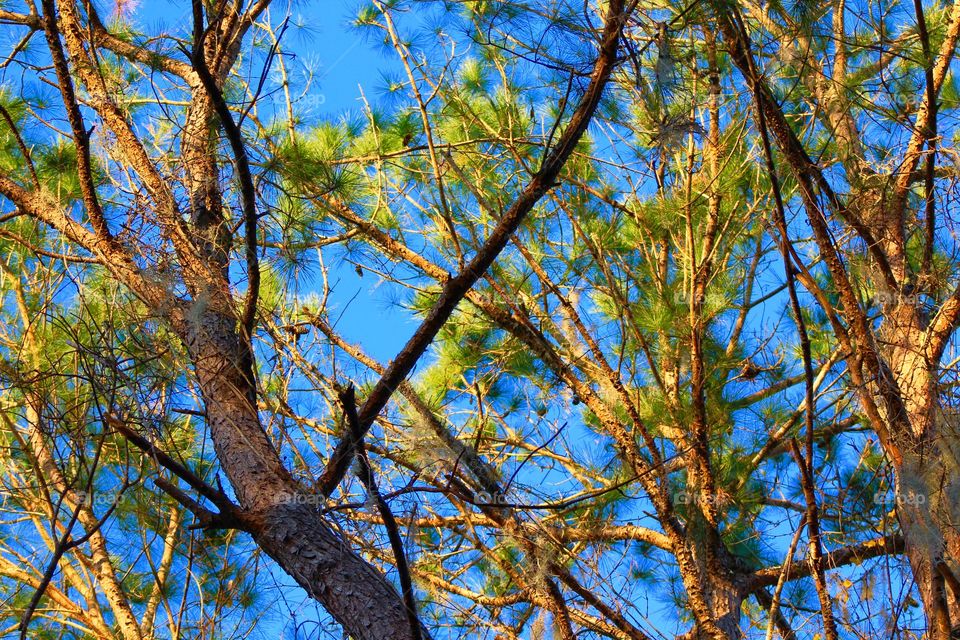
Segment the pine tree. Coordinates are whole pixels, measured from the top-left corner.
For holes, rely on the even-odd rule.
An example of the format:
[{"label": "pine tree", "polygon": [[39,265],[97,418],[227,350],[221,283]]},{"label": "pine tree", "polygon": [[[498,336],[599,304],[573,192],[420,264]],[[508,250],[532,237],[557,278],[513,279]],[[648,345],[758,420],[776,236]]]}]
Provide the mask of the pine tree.
[{"label": "pine tree", "polygon": [[[271,3],[195,3],[188,33],[135,28],[127,5],[105,22],[91,2],[45,2],[0,11],[22,41],[7,66],[41,75],[0,91],[0,314],[0,407],[5,515],[0,522],[0,622],[25,637],[218,637],[248,634],[266,601],[262,583],[283,571],[353,638],[530,637],[698,638],[879,636],[948,638],[958,619],[952,340],[958,314],[951,210],[953,81],[949,71],[960,23],[953,8],[861,3],[633,3],[375,1],[357,8],[353,29],[385,59],[382,91],[363,90],[358,111],[313,119],[287,31],[303,28]],[[382,336],[349,323],[384,308]],[[281,627],[299,638],[312,622],[296,613]]]}]

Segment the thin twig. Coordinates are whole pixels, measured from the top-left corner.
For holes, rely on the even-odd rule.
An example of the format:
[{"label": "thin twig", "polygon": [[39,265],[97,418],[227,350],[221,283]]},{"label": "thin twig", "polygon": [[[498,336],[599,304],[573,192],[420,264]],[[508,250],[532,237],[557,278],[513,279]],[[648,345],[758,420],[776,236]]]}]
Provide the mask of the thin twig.
[{"label": "thin twig", "polygon": [[224,513],[239,512],[240,508],[236,505],[221,491],[213,487],[201,479],[192,471],[159,449],[150,441],[132,430],[115,417],[108,415],[106,419],[107,424],[112,427],[121,434],[133,445],[156,460],[159,464],[173,473],[214,504]]}]

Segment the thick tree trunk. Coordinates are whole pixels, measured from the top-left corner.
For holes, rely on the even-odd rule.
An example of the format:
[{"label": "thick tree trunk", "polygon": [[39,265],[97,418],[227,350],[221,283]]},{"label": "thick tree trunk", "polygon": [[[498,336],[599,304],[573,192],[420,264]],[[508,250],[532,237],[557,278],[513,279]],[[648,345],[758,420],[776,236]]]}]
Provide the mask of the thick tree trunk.
[{"label": "thick tree trunk", "polygon": [[896,484],[896,511],[905,540],[905,548],[923,604],[930,637],[945,640],[957,635],[952,629],[960,630],[960,600],[950,587],[952,577],[960,574],[960,438],[956,416],[946,415],[940,406],[937,384],[938,357],[927,352],[926,317],[907,299],[888,310],[881,333],[883,344],[888,345],[886,357],[903,401],[905,416],[886,416],[892,446],[888,452],[893,462]]},{"label": "thick tree trunk", "polygon": [[[265,551],[339,622],[350,636],[359,640],[405,640],[413,637],[405,606],[398,592],[382,573],[363,559],[327,525],[319,514],[316,500],[308,499],[283,465],[260,423],[252,378],[251,350],[239,336],[235,317],[209,308],[197,309],[184,338],[193,361],[206,408],[207,422],[219,461],[235,492],[242,508],[248,511],[254,524],[252,533],[258,545]],[[428,639],[429,635],[424,629],[421,636]]]},{"label": "thick tree trunk", "polygon": [[[738,572],[736,560],[726,549],[716,527],[710,524],[700,509],[692,508],[688,514],[686,530],[686,553],[677,556],[684,585],[689,598],[696,599],[700,602],[691,602],[691,609],[704,611],[707,615],[701,620],[683,637],[687,640],[736,640],[743,637],[740,625],[742,604],[746,594],[742,573]],[[712,494],[698,494],[703,501],[712,499]]]},{"label": "thick tree trunk", "polygon": [[[744,637],[740,626],[742,605],[744,598],[740,590],[728,582],[709,576],[705,590],[706,600],[716,626],[726,639],[737,640]],[[683,640],[713,640],[716,636],[695,625],[693,629],[679,637]]]},{"label": "thick tree trunk", "polygon": [[960,478],[955,458],[946,454],[930,440],[939,439],[945,441],[950,439],[939,436],[924,438],[925,443],[904,452],[903,462],[895,466],[897,506],[896,511],[905,540],[905,548],[922,600],[931,638],[944,639],[957,637],[960,626],[960,602],[944,575],[957,576],[960,557],[960,520],[957,516]]}]

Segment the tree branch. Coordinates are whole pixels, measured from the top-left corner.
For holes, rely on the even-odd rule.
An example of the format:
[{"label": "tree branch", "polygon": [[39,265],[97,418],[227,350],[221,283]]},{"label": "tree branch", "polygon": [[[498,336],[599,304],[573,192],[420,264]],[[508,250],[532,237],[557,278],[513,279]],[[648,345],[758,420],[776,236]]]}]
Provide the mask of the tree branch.
[{"label": "tree branch", "polygon": [[348,424],[358,466],[358,476],[365,487],[370,497],[375,501],[388,536],[401,583],[402,594],[413,640],[422,640],[424,634],[418,617],[416,600],[409,568],[403,546],[403,541],[396,521],[388,505],[380,493],[363,444],[363,433],[357,413],[354,385],[350,385],[339,391],[339,398]]},{"label": "tree branch", "polygon": [[245,252],[247,267],[248,286],[241,323],[247,341],[251,339],[256,319],[256,309],[259,293],[260,275],[257,251],[257,229],[256,192],[251,173],[245,142],[219,87],[206,64],[204,43],[207,33],[203,26],[203,8],[200,0],[193,0],[194,26],[194,47],[191,57],[194,69],[199,77],[216,111],[233,152],[241,191],[241,203],[244,217],[245,237]]},{"label": "tree branch", "polygon": [[[929,43],[925,43],[924,52],[927,57],[924,61],[927,82],[924,100],[919,109],[911,138],[898,171],[899,176],[895,187],[891,209],[901,211],[912,181],[912,174],[916,168],[922,153],[922,149],[930,134],[930,123],[935,121],[937,106],[936,102],[952,62],[958,40],[960,36],[960,2],[954,2],[946,35],[941,44],[936,64],[929,57]],[[917,7],[918,28],[922,39],[926,30],[921,6],[918,2]]]},{"label": "tree branch", "polygon": [[76,97],[73,81],[69,71],[66,56],[60,41],[60,34],[57,24],[55,0],[42,0],[43,12],[43,26],[57,79],[57,84],[63,100],[77,153],[77,171],[85,209],[96,234],[109,241],[113,240],[104,217],[103,211],[96,192],[96,187],[93,181],[89,137],[90,131],[86,128]]},{"label": "tree branch", "polygon": [[[823,555],[820,564],[824,570],[832,569],[851,564],[859,564],[865,560],[886,555],[898,555],[904,552],[904,540],[902,534],[893,534],[838,549]],[[810,563],[798,563],[794,562],[786,572],[783,566],[775,566],[759,570],[747,579],[747,591],[752,592],[764,587],[775,586],[782,573],[786,576],[785,580],[790,581],[810,576],[815,567]]]},{"label": "tree branch", "polygon": [[[224,493],[208,484],[185,466],[157,448],[153,443],[137,433],[124,424],[117,418],[108,414],[105,418],[106,422],[136,447],[148,455],[218,507],[220,511],[219,518],[233,517],[237,524],[241,524],[246,520],[240,507],[232,502]],[[175,486],[159,477],[155,482],[179,502],[199,516],[198,510],[206,511],[191,499],[182,500],[185,496],[179,490],[173,491],[168,490]],[[244,528],[239,525],[235,528]]]},{"label": "tree branch", "polygon": [[[358,415],[362,434],[366,432],[386,405],[401,381],[405,379],[463,298],[494,262],[527,215],[541,198],[555,185],[556,178],[585,131],[598,105],[608,80],[616,63],[619,39],[628,14],[623,0],[612,0],[609,5],[598,57],[593,70],[590,83],[560,140],[544,161],[541,167],[500,220],[489,237],[462,271],[445,282],[441,294],[424,321],[389,366],[367,398]],[[331,495],[345,475],[350,463],[349,444],[342,442],[333,453],[319,481],[319,486],[324,495]]]}]

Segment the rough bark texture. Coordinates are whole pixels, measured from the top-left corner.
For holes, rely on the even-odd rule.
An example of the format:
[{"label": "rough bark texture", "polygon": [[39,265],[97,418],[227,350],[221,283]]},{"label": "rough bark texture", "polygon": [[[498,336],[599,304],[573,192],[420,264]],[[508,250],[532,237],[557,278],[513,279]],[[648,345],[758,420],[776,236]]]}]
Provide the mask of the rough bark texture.
[{"label": "rough bark texture", "polygon": [[256,398],[249,364],[253,355],[239,335],[236,318],[208,308],[200,308],[195,311],[189,332],[184,339],[189,348],[206,407],[207,421],[219,461],[241,504],[255,524],[251,531],[258,545],[266,552],[336,619],[352,637],[365,640],[392,638],[403,640],[411,637],[406,611],[399,593],[383,574],[363,559],[327,525],[317,511],[317,496],[305,495],[286,469],[262,427],[255,405]]},{"label": "rough bark texture", "polygon": [[[406,609],[399,593],[383,575],[349,548],[318,516],[314,507],[308,504],[276,504],[263,517],[263,528],[255,533],[257,544],[281,565],[310,595],[321,603],[331,615],[341,623],[351,636],[360,639],[406,639],[412,637]],[[427,629],[421,626],[421,637],[430,638]]]},{"label": "rough bark texture", "polygon": [[681,562],[681,570],[687,591],[691,594],[690,582],[696,582],[698,588],[694,591],[703,600],[699,605],[705,613],[693,628],[683,636],[684,640],[700,640],[735,639],[743,637],[743,632],[740,627],[742,605],[747,593],[744,589],[746,575],[735,571],[733,559],[727,555],[721,543],[700,539],[691,538],[689,546],[690,554],[694,561],[693,567]]},{"label": "rough bark texture", "polygon": [[885,350],[896,385],[904,396],[905,416],[885,415],[900,460],[895,462],[897,513],[907,544],[906,551],[919,588],[933,637],[950,638],[951,628],[960,628],[960,600],[946,587],[940,564],[955,576],[960,569],[960,436],[955,416],[947,413],[940,407],[936,379],[939,361],[923,347],[927,341],[926,320],[914,305],[899,301],[888,313],[881,328],[881,343],[889,346]]},{"label": "rough bark texture", "polygon": [[[384,576],[352,551],[323,521],[312,502],[297,501],[300,489],[283,464],[262,428],[257,411],[252,349],[248,338],[240,333],[227,278],[192,287],[194,302],[182,330],[203,396],[210,433],[219,460],[243,508],[250,512],[253,534],[259,546],[272,557],[356,639],[411,638],[406,609],[397,591]],[[522,194],[493,237],[463,273],[446,284],[442,308],[417,333],[422,339],[395,359],[400,373],[385,377],[378,389],[377,402],[367,400],[365,428],[371,423],[460,300],[494,260],[524,216],[551,186],[552,182],[586,128],[616,60],[618,37],[624,21],[622,2],[613,2],[610,6],[600,54],[590,86],[567,131],[541,171]],[[195,98],[196,105],[191,111],[183,155],[196,175],[189,179],[192,208],[202,210],[208,219],[193,218],[198,231],[205,236],[205,259],[221,268],[207,271],[226,274],[227,239],[209,228],[225,227],[215,209],[219,203],[207,159],[212,145],[204,132],[210,119],[205,100]],[[324,494],[330,494],[345,472],[350,456],[342,455],[337,461],[334,479]]]}]

